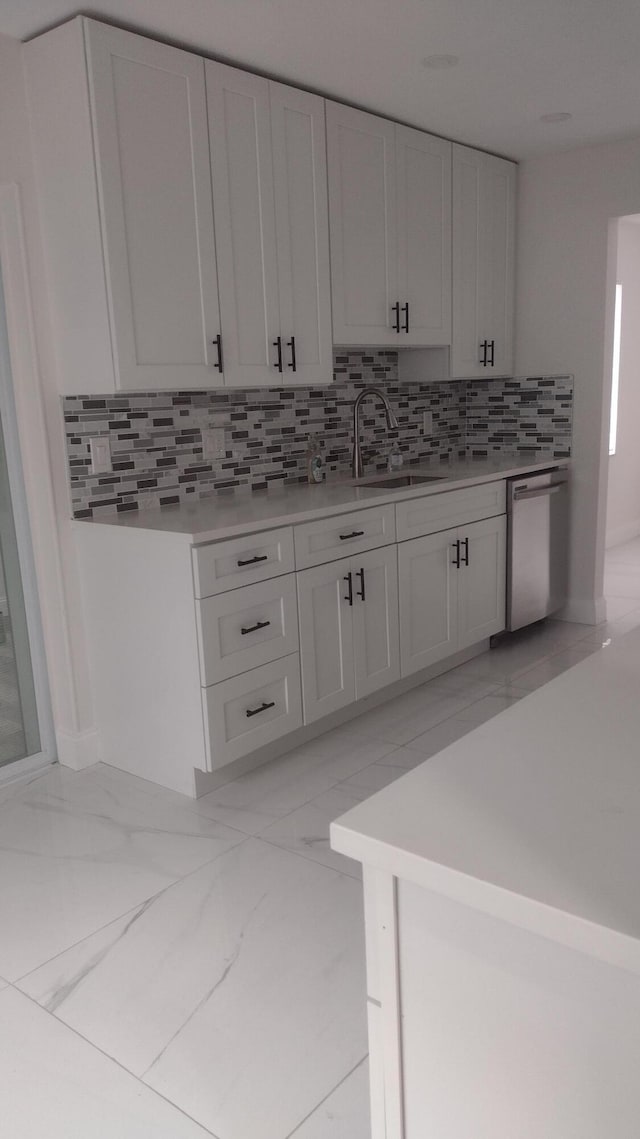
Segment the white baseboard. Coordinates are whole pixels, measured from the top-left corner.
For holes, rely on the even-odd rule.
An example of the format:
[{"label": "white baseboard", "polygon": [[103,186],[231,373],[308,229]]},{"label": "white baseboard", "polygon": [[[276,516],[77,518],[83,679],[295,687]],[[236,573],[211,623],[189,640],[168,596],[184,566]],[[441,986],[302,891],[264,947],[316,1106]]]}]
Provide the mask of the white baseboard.
[{"label": "white baseboard", "polygon": [[640,518],[623,526],[617,527],[611,530],[607,530],[606,534],[605,545],[607,549],[611,548],[632,540],[640,536]]},{"label": "white baseboard", "polygon": [[59,764],[78,771],[98,763],[101,759],[100,738],[96,729],[90,729],[84,732],[74,733],[58,730],[56,732],[56,739]]},{"label": "white baseboard", "polygon": [[606,620],[606,600],[603,596],[597,599],[569,599],[564,607],[556,616],[560,619],[566,621],[589,625],[596,625]]}]

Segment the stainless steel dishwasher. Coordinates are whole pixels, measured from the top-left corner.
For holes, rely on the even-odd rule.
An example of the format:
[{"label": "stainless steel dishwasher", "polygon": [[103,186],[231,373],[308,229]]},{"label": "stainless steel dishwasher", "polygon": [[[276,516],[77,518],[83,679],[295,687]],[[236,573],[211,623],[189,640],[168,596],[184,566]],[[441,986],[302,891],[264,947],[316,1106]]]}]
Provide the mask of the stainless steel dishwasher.
[{"label": "stainless steel dishwasher", "polygon": [[507,479],[507,630],[513,631],[537,621],[557,611],[565,603],[567,592],[568,553],[568,472],[564,470],[548,470],[525,477]]}]

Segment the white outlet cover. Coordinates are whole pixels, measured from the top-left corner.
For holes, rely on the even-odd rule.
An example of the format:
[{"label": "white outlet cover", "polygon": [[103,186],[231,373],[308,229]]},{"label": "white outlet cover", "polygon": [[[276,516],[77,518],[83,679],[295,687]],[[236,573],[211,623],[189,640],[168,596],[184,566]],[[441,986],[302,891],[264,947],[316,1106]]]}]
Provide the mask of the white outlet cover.
[{"label": "white outlet cover", "polygon": [[226,453],[225,432],[224,428],[208,428],[201,431],[203,450],[203,457],[207,459],[215,459],[225,457]]},{"label": "white outlet cover", "polygon": [[91,460],[91,474],[108,473],[112,471],[112,464],[110,446],[110,441],[108,435],[89,438],[89,445]]}]

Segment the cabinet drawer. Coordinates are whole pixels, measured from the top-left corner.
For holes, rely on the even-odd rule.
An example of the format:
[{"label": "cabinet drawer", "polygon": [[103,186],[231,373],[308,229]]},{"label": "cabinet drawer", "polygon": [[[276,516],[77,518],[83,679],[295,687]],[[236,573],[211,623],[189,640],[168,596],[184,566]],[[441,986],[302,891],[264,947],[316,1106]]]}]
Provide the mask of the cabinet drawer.
[{"label": "cabinet drawer", "polygon": [[202,690],[206,744],[209,770],[215,770],[302,726],[299,655],[295,653]]},{"label": "cabinet drawer", "polygon": [[291,574],[200,600],[196,602],[201,679],[204,686],[210,685],[298,651],[298,625],[295,575]]},{"label": "cabinet drawer", "polygon": [[394,507],[389,505],[354,512],[299,525],[294,528],[296,566],[298,570],[321,564],[351,554],[393,543],[395,539],[395,524]]},{"label": "cabinet drawer", "polygon": [[396,507],[397,540],[401,542],[412,538],[434,533],[484,518],[503,514],[506,509],[506,489],[504,481],[496,481],[476,486],[445,491],[427,496],[408,499],[399,503]]},{"label": "cabinet drawer", "polygon": [[290,572],[294,569],[293,537],[291,527],[200,546],[193,549],[194,586],[196,598],[203,598]]}]

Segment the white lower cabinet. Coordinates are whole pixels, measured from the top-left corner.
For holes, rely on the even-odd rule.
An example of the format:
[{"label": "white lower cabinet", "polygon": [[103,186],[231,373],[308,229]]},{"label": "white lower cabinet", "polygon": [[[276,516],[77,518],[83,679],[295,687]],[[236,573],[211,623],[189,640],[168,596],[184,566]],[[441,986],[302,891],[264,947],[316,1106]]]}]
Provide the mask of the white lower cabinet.
[{"label": "white lower cabinet", "polygon": [[406,676],[441,660],[466,647],[503,630],[505,625],[506,521],[503,515],[401,543],[398,548],[400,631],[402,675]]},{"label": "white lower cabinet", "polygon": [[202,690],[208,770],[215,770],[302,726],[299,655],[296,653],[264,665]]},{"label": "white lower cabinet", "polygon": [[403,677],[439,661],[456,652],[458,637],[457,609],[458,603],[456,570],[454,564],[454,545],[458,532],[454,529],[404,542],[398,548],[399,595],[400,601],[400,639]]},{"label": "white lower cabinet", "polygon": [[399,679],[400,671],[396,546],[393,545],[309,569],[297,574],[300,628],[300,651],[305,723],[310,723]]},{"label": "white lower cabinet", "polygon": [[461,552],[465,562],[456,573],[458,585],[457,613],[458,617],[458,648],[462,649],[504,630],[506,617],[506,517],[502,516],[476,522],[461,528],[459,533],[465,545]]}]

